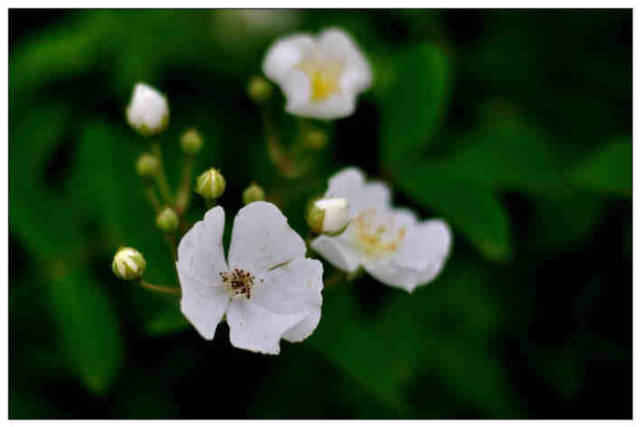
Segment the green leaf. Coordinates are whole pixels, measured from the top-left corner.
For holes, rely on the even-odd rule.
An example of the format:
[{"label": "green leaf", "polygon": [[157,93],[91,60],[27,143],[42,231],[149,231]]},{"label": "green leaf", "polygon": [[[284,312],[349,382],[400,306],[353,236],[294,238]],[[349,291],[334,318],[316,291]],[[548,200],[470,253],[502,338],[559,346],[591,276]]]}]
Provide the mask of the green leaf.
[{"label": "green leaf", "polygon": [[488,258],[495,261],[505,261],[511,254],[511,241],[508,217],[506,211],[496,196],[489,187],[459,174],[457,169],[434,162],[415,162],[394,174],[394,178],[400,190],[419,203],[428,208],[452,224],[455,230],[463,234]]},{"label": "green leaf", "polygon": [[535,198],[530,235],[535,236],[531,243],[538,248],[546,248],[559,247],[576,241],[587,235],[597,223],[604,211],[605,206],[601,197],[590,192],[584,192],[569,188],[564,194],[554,195],[547,197]]},{"label": "green leaf", "polygon": [[517,191],[545,195],[561,186],[558,160],[544,136],[515,112],[510,106],[495,102],[485,109],[481,125],[461,138],[466,147],[442,162],[458,175],[499,191]]},{"label": "green leaf", "polygon": [[[410,385],[424,372],[430,372],[440,378],[442,382],[468,405],[472,405],[492,416],[504,416],[518,411],[518,404],[513,401],[503,367],[496,361],[491,346],[498,329],[500,311],[493,297],[488,292],[486,271],[473,263],[451,260],[441,277],[427,287],[419,288],[412,294],[386,289],[385,304],[375,316],[365,314],[352,285],[348,283],[326,290],[321,323],[307,343],[322,354],[338,368],[379,399],[387,404],[402,417],[425,412],[411,407]],[[382,285],[369,278],[355,284],[365,289]]]},{"label": "green leaf", "polygon": [[381,95],[381,109],[383,113],[381,125],[381,157],[384,163],[388,164],[398,159],[414,153],[418,148],[425,147],[445,109],[449,84],[449,64],[446,56],[440,47],[430,44],[426,44],[403,51],[395,60],[395,79]]},{"label": "green leaf", "polygon": [[630,138],[620,138],[613,141],[573,169],[570,178],[575,184],[581,187],[613,195],[625,197],[631,197],[632,187],[632,146]]},{"label": "green leaf", "polygon": [[88,20],[74,22],[74,19],[68,19],[65,25],[52,26],[40,32],[34,37],[16,47],[10,58],[10,86],[18,97],[17,102],[23,102],[20,98],[27,96],[33,91],[59,79],[73,76],[86,71],[92,66],[96,64],[105,51],[102,41],[107,39],[104,26],[100,25],[101,19],[98,13],[90,12],[94,15]]},{"label": "green leaf", "polygon": [[67,270],[70,266],[60,263],[51,265],[50,283],[43,285],[48,293],[52,312],[63,350],[71,369],[90,391],[100,394],[105,392],[117,375],[123,360],[123,344],[118,320],[112,304],[101,285],[94,280],[82,269]]}]

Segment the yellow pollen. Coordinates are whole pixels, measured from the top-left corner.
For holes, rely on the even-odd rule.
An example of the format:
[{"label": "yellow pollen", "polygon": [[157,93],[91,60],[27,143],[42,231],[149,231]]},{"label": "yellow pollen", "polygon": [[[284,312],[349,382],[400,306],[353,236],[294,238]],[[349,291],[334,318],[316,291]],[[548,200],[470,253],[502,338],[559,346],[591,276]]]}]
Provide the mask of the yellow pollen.
[{"label": "yellow pollen", "polygon": [[364,251],[370,254],[381,255],[387,255],[395,251],[403,240],[406,233],[405,227],[396,227],[394,221],[394,217],[377,217],[376,210],[372,208],[358,214],[352,222],[355,241]]},{"label": "yellow pollen", "polygon": [[327,99],[334,93],[338,91],[337,79],[327,73],[320,71],[313,71],[310,76],[311,84],[311,97],[313,101],[321,101]]},{"label": "yellow pollen", "polygon": [[341,61],[316,52],[299,62],[296,68],[305,73],[308,77],[310,81],[311,91],[311,100],[315,102],[324,101],[334,94],[340,92],[340,80],[344,66]]}]

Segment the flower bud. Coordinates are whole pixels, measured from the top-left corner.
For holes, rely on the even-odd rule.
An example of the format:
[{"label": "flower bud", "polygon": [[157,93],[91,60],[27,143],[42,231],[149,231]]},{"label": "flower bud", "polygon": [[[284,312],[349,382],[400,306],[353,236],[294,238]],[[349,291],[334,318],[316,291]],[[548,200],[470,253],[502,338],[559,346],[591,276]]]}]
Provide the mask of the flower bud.
[{"label": "flower bud", "polygon": [[138,159],[136,163],[136,171],[138,175],[144,178],[150,178],[156,175],[159,168],[159,163],[157,158],[151,154],[147,153],[143,153]]},{"label": "flower bud", "polygon": [[146,262],[141,253],[134,249],[129,247],[123,247],[118,250],[113,259],[112,266],[112,270],[117,277],[123,280],[135,280],[141,278],[146,267]]},{"label": "flower bud", "polygon": [[327,142],[327,138],[325,132],[318,130],[311,130],[305,134],[304,141],[305,146],[313,150],[321,150],[326,146]]},{"label": "flower bud", "polygon": [[190,128],[183,133],[180,139],[180,145],[183,152],[189,155],[194,155],[198,153],[203,145],[203,141],[201,136],[195,128]]},{"label": "flower bud", "polygon": [[254,182],[248,187],[244,191],[242,197],[244,205],[257,201],[261,201],[265,199],[265,194],[263,189],[258,185]]},{"label": "flower bud", "polygon": [[178,216],[174,210],[170,207],[166,207],[157,215],[156,220],[156,224],[158,228],[164,232],[168,233],[172,233],[177,229],[179,224],[179,220]]},{"label": "flower bud", "polygon": [[222,195],[226,187],[226,183],[224,178],[216,168],[210,168],[198,177],[196,185],[196,192],[200,194],[205,199],[210,199],[208,200],[216,199]]},{"label": "flower bud", "polygon": [[327,199],[319,199],[312,203],[307,212],[307,222],[311,230],[318,234],[326,234],[333,235],[338,234],[345,229],[349,222],[349,206],[348,201],[344,198],[329,198]]},{"label": "flower bud", "polygon": [[250,80],[248,86],[247,91],[250,98],[256,103],[260,103],[268,99],[271,95],[272,91],[272,87],[270,83],[264,78],[260,76],[253,76]]},{"label": "flower bud", "polygon": [[155,89],[143,83],[137,83],[134,89],[131,100],[126,110],[127,120],[131,127],[143,136],[147,137],[159,134],[167,128],[169,120],[169,111],[167,98]]}]

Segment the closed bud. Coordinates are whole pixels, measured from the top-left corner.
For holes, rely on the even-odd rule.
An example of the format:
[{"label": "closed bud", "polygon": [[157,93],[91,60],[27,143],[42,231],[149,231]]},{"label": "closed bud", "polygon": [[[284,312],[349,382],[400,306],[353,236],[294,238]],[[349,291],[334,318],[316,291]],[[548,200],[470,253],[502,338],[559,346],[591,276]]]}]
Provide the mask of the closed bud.
[{"label": "closed bud", "polygon": [[304,144],[309,148],[313,150],[321,150],[326,146],[327,142],[327,138],[325,132],[316,129],[310,131],[305,134],[304,140]]},{"label": "closed bud", "polygon": [[265,195],[264,190],[260,186],[253,182],[250,186],[245,189],[242,196],[243,202],[246,205],[253,202],[265,200]]},{"label": "closed bud", "polygon": [[341,233],[349,223],[349,205],[347,200],[343,198],[328,198],[326,199],[320,199],[313,202],[308,209],[306,219],[310,228],[314,233],[334,235]]},{"label": "closed bud", "polygon": [[138,159],[136,163],[136,171],[138,175],[144,178],[149,178],[155,176],[159,168],[159,162],[157,158],[151,154],[147,153],[143,153]]},{"label": "closed bud", "polygon": [[218,170],[214,168],[210,168],[198,177],[196,185],[196,192],[200,194],[205,199],[211,200],[216,199],[221,196],[224,192],[226,185],[225,179]]},{"label": "closed bud", "polygon": [[162,132],[168,127],[169,119],[169,109],[166,97],[155,89],[143,83],[137,83],[134,88],[131,100],[126,110],[127,121],[134,130],[146,137],[156,135]]},{"label": "closed bud", "polygon": [[180,139],[180,145],[183,152],[189,155],[194,155],[198,153],[203,145],[203,141],[201,136],[196,129],[192,128],[185,131],[182,135]]},{"label": "closed bud", "polygon": [[270,83],[264,78],[259,76],[255,76],[250,79],[247,90],[249,96],[255,103],[260,103],[268,99],[271,95],[272,91],[272,87]]},{"label": "closed bud", "polygon": [[168,233],[172,233],[177,229],[179,224],[179,220],[178,216],[174,210],[170,207],[166,207],[156,216],[156,224],[158,228],[164,232]]},{"label": "closed bud", "polygon": [[123,280],[135,280],[142,277],[147,264],[141,253],[134,249],[129,247],[123,247],[118,250],[113,259],[112,266],[112,270],[117,277]]}]

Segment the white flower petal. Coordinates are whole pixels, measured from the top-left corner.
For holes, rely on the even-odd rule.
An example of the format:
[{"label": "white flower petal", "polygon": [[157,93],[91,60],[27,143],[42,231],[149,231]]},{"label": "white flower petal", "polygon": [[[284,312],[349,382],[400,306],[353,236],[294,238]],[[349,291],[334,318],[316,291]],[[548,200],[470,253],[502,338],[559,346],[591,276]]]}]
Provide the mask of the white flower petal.
[{"label": "white flower petal", "polygon": [[224,227],[224,210],[219,206],[209,210],[205,215],[203,220],[198,222],[183,236],[178,248],[178,261],[176,262],[182,294],[181,301],[181,311],[203,337],[207,339],[212,339],[215,333],[216,327],[225,312],[228,303],[229,297],[225,290],[218,285],[218,275],[227,269],[222,244],[222,235]]},{"label": "white flower petal", "polygon": [[252,299],[240,298],[230,302],[227,312],[227,320],[230,330],[230,340],[232,345],[238,348],[269,354],[279,354],[280,349],[279,342],[284,333],[305,319],[305,313],[273,313],[253,303]]},{"label": "white flower petal", "polygon": [[364,261],[364,267],[367,272],[376,279],[381,282],[388,285],[404,289],[410,292],[415,288],[422,276],[420,271],[394,264],[390,258],[369,258]]},{"label": "white flower petal", "polygon": [[185,273],[179,272],[179,277],[182,291],[182,295],[180,303],[181,311],[202,337],[208,340],[213,339],[217,326],[226,310],[230,299],[229,295],[223,287],[210,284],[205,284]]},{"label": "white flower petal", "polygon": [[249,204],[242,208],[235,217],[228,260],[230,268],[241,268],[247,270],[256,275],[271,269],[279,265],[290,261],[295,258],[304,257],[306,250],[306,246],[302,238],[288,225],[287,220],[276,206],[268,202],[261,201]]},{"label": "white flower petal", "polygon": [[222,244],[222,236],[224,228],[225,217],[224,210],[219,205],[207,211],[202,221],[198,221],[182,238],[178,247],[178,260],[176,264],[178,270],[207,284],[217,281],[219,273],[227,270],[227,265]]},{"label": "white flower petal", "polygon": [[446,223],[440,220],[429,220],[417,225],[407,231],[406,238],[392,258],[370,258],[364,261],[365,269],[378,280],[389,285],[402,288],[411,293],[418,285],[426,284],[437,276],[443,267],[451,247],[451,232]]},{"label": "white flower petal", "polygon": [[346,69],[342,77],[341,84],[343,90],[348,92],[352,91],[357,94],[368,88],[371,84],[372,77],[371,70],[367,61],[355,42],[347,33],[339,29],[332,28],[324,31],[318,37],[318,44],[320,48],[327,51],[334,52],[342,57],[345,62]]},{"label": "white flower petal", "polygon": [[306,258],[298,258],[287,264],[265,273],[260,276],[252,294],[250,301],[272,313],[302,313],[302,321],[285,332],[284,338],[290,341],[301,341],[310,335],[316,327],[319,320],[322,303],[322,265],[319,261]]},{"label": "white flower petal", "polygon": [[281,84],[284,84],[288,73],[292,68],[298,64],[307,52],[313,48],[315,43],[312,37],[306,34],[296,34],[276,40],[268,50],[263,63],[263,71],[267,77]]},{"label": "white flower petal", "polygon": [[345,117],[352,114],[355,108],[355,94],[348,92],[337,93],[322,101],[311,102],[311,84],[308,76],[304,72],[294,69],[286,74],[286,78],[280,84],[286,98],[285,110],[289,113],[305,117],[327,120]]},{"label": "white flower petal", "polygon": [[351,273],[355,271],[361,263],[362,253],[357,249],[347,240],[345,236],[348,232],[348,227],[345,232],[338,236],[332,237],[323,235],[316,238],[311,242],[311,248],[321,255],[337,268],[343,271]]},{"label": "white flower petal", "polygon": [[384,213],[391,208],[390,199],[391,197],[389,188],[385,183],[378,181],[365,182],[364,174],[359,169],[351,167],[342,171],[330,178],[327,192],[325,193],[325,197],[343,197],[347,199],[350,205],[350,210],[352,215],[356,215],[363,210],[373,207]]},{"label": "white flower petal", "polygon": [[393,258],[393,262],[401,266],[415,269],[421,271],[428,270],[434,264],[447,257],[451,246],[451,233],[447,224],[443,221],[434,219],[419,224],[407,230],[406,236]]}]

